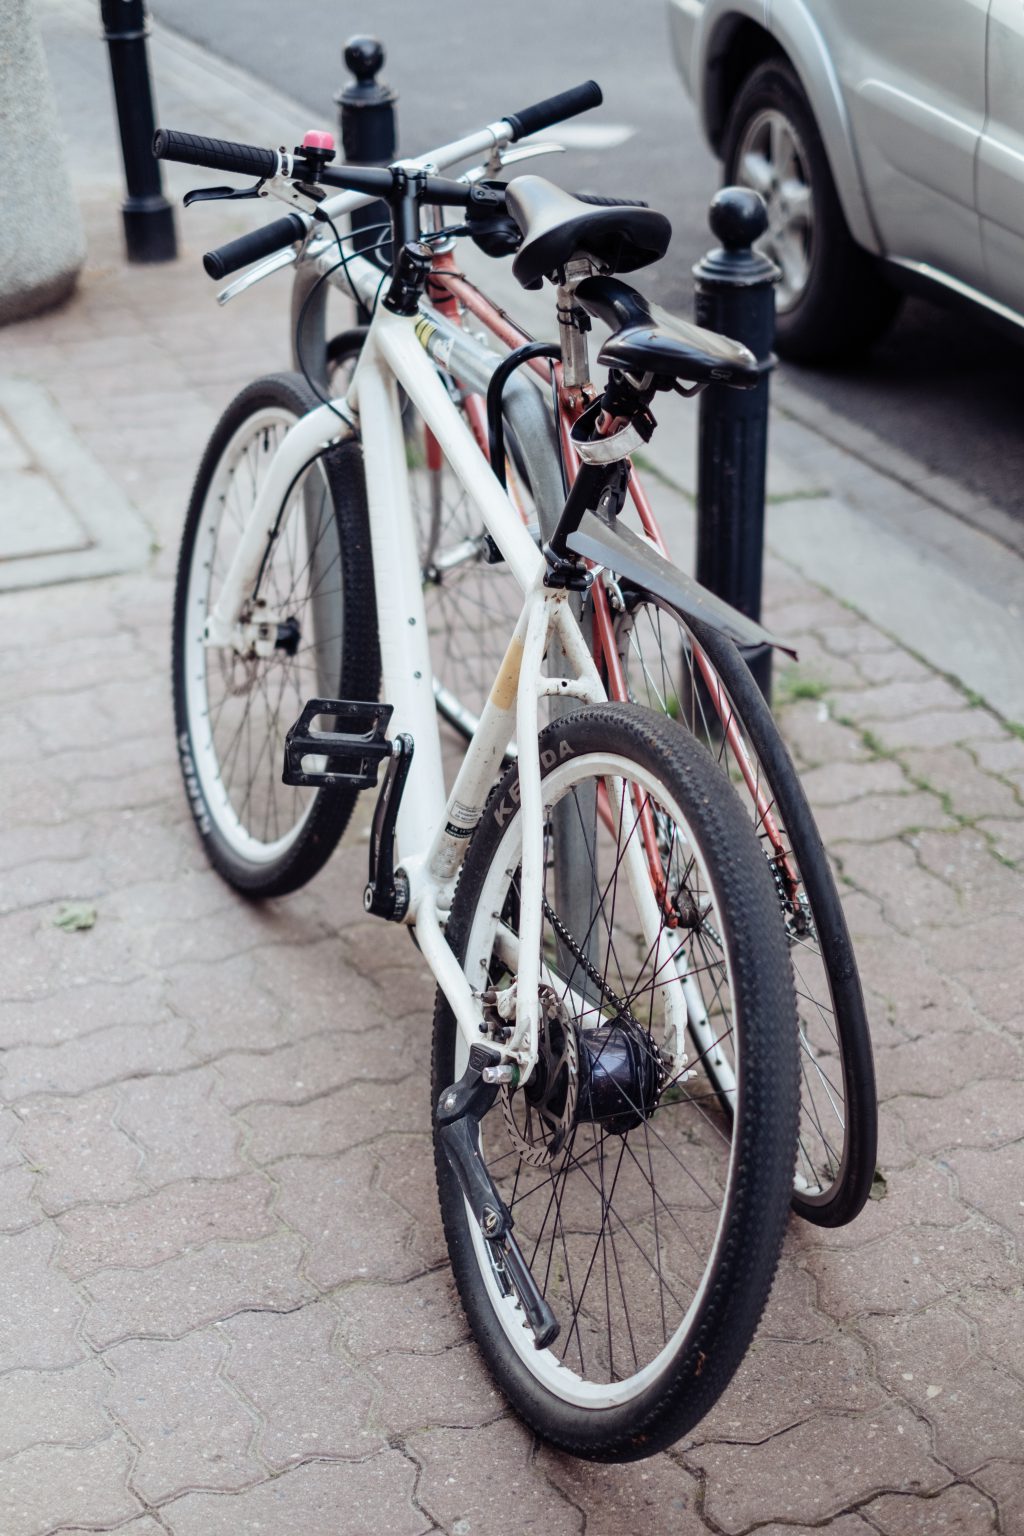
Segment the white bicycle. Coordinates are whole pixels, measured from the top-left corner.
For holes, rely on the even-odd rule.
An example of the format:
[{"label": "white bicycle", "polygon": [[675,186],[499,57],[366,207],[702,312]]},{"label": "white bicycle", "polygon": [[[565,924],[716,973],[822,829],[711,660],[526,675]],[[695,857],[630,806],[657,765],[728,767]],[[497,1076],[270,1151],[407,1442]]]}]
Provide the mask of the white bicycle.
[{"label": "white bicycle", "polygon": [[[212,256],[236,265],[303,240],[303,259],[360,298],[373,317],[343,398],[324,401],[296,374],[254,382],[227,409],[202,460],[184,532],[175,610],[174,685],[179,749],[192,812],[213,864],[241,892],[277,896],[308,880],[330,854],[358,796],[386,767],[373,818],[365,909],[409,927],[438,984],[433,1057],[435,1153],[442,1220],[463,1305],[490,1370],[520,1415],[548,1440],[578,1455],[619,1460],[651,1455],[690,1429],[718,1398],[748,1347],[773,1281],[793,1186],[798,1114],[798,1046],[793,983],[777,889],[741,801],[709,753],[668,716],[609,698],[575,614],[596,567],[623,573],[637,589],[747,643],[768,639],[618,524],[632,451],[650,435],[654,394],[715,379],[746,386],[758,377],[754,358],[739,345],[657,313],[621,325],[601,350],[608,386],[572,429],[579,468],[543,546],[475,440],[432,358],[444,326],[422,323],[432,241],[488,219],[512,218],[522,236],[516,274],[603,309],[623,286],[613,275],[658,260],[669,243],[668,221],[646,207],[582,203],[535,176],[491,185],[512,142],[601,101],[592,82],[386,171],[333,166],[329,135],[310,134],[294,154],[161,131],[157,155],[258,177],[257,191],[292,205],[285,220]],[[399,387],[420,415],[522,594],[522,607],[452,787],[446,795]],[[336,222],[354,207],[379,197],[390,209],[391,270],[355,253]],[[424,219],[424,208],[463,210],[457,231]],[[438,172],[480,155],[486,162],[456,181]]]}]

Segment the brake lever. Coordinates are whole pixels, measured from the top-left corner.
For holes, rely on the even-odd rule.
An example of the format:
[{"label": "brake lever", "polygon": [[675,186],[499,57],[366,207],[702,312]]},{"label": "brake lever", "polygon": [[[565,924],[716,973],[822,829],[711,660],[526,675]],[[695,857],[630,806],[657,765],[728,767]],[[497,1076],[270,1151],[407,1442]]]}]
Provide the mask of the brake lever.
[{"label": "brake lever", "polygon": [[259,180],[251,188],[239,189],[228,186],[209,187],[190,190],[183,198],[183,202],[186,207],[196,202],[212,200],[240,200],[261,197],[264,180]]}]

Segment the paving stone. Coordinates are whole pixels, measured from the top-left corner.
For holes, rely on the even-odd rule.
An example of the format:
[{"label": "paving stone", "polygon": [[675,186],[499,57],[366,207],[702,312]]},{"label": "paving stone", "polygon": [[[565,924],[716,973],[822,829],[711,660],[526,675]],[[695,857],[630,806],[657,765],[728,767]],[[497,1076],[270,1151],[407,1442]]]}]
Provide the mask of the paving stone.
[{"label": "paving stone", "polygon": [[859,690],[833,693],[830,698],[831,709],[837,718],[849,717],[860,723],[887,721],[901,722],[917,715],[948,710],[963,712],[965,704],[963,693],[933,673],[912,681],[894,681]]},{"label": "paving stone", "polygon": [[942,747],[966,742],[971,744],[985,740],[1001,740],[1004,730],[996,718],[982,708],[957,710],[943,709],[928,714],[920,713],[908,719],[879,720],[872,722],[872,731],[884,748],[898,752],[905,747]]},{"label": "paving stone", "polygon": [[947,1536],[997,1536],[995,1513],[991,1501],[972,1487],[962,1484],[944,1490],[934,1497],[924,1498],[895,1493],[885,1495],[868,1505],[864,1513],[884,1536]]},{"label": "paving stone", "polygon": [[237,1496],[227,1497],[206,1493],[190,1493],[161,1510],[173,1536],[272,1536],[286,1532],[301,1532],[303,1536],[366,1536],[370,1532],[386,1532],[388,1536],[421,1536],[434,1528],[431,1520],[413,1503],[417,1467],[398,1451],[387,1451],[362,1462],[321,1462],[302,1466]]},{"label": "paving stone", "polygon": [[676,1462],[663,1455],[637,1463],[606,1465],[583,1461],[542,1447],[534,1466],[585,1515],[587,1536],[622,1536],[626,1533],[641,1533],[645,1536],[705,1536],[707,1529],[699,1514],[699,1488],[696,1480]]},{"label": "paving stone", "polygon": [[394,1203],[382,1181],[374,1177],[377,1165],[373,1151],[362,1148],[327,1159],[290,1159],[274,1165],[274,1178],[282,1187],[277,1207],[279,1215],[308,1241],[309,1251],[304,1270],[323,1290],[358,1279],[405,1280],[423,1270],[423,1261],[409,1248],[414,1218]]},{"label": "paving stone", "polygon": [[913,849],[905,842],[895,841],[876,845],[845,844],[842,851],[841,863],[844,876],[860,889],[870,893],[881,902],[884,917],[901,932],[911,934],[922,927],[936,925],[954,904],[954,894],[950,886],[920,866]]},{"label": "paving stone", "polygon": [[26,1164],[0,1170],[0,1233],[12,1233],[20,1231],[43,1220],[43,1211],[34,1199],[35,1172]]},{"label": "paving stone", "polygon": [[904,1233],[910,1240],[920,1227],[948,1228],[960,1225],[970,1216],[970,1210],[957,1197],[954,1181],[948,1168],[936,1162],[921,1160],[906,1167],[885,1169],[886,1191],[883,1198],[869,1200],[858,1218],[847,1226],[832,1229],[803,1226],[800,1233],[800,1254],[814,1248],[861,1250],[879,1239],[895,1233]]},{"label": "paving stone", "polygon": [[85,1523],[94,1531],[116,1525],[141,1511],[140,1501],[126,1487],[133,1451],[121,1434],[112,1434],[106,1439],[82,1448],[52,1445],[34,1446],[4,1463],[0,1484],[0,1528],[6,1536],[41,1536],[58,1528],[65,1531],[72,1522]]},{"label": "paving stone", "polygon": [[812,1342],[831,1337],[835,1327],[832,1319],[826,1317],[817,1309],[817,1289],[814,1279],[798,1262],[808,1230],[803,1223],[793,1223],[791,1238],[784,1249],[757,1337],[794,1341]]},{"label": "paving stone", "polygon": [[57,1262],[74,1279],[108,1267],[139,1268],[157,1263],[208,1242],[253,1239],[270,1235],[278,1224],[270,1209],[273,1188],[255,1173],[230,1180],[207,1182],[194,1180],[168,1186],[159,1192],[122,1205],[87,1205],[65,1213],[57,1222],[63,1241]]},{"label": "paving stone", "polygon": [[930,669],[900,647],[876,651],[861,651],[856,654],[856,669],[868,684],[886,684],[892,682],[920,682],[932,676]]},{"label": "paving stone", "polygon": [[187,1048],[188,1028],[181,1020],[151,1025],[117,1025],[53,1047],[42,1048],[26,1046],[9,1050],[4,1057],[0,1094],[11,1102],[36,1094],[75,1095],[125,1078],[170,1071],[190,1065],[193,1059]]},{"label": "paving stone", "polygon": [[[971,994],[968,988],[939,971],[924,944],[902,938],[896,943],[890,926],[883,937],[863,935],[857,937],[856,956],[863,984],[881,996],[892,1013],[894,1023],[904,1039],[928,1039],[964,1028],[975,1016]],[[871,1024],[874,1032],[875,1017],[872,1013]]]},{"label": "paving stone", "polygon": [[109,1407],[140,1451],[131,1475],[131,1486],[147,1503],[158,1504],[194,1487],[240,1489],[264,1480],[265,1468],[252,1449],[257,1425],[252,1416],[220,1377],[228,1343],[210,1331],[169,1343],[146,1340],[128,1342],[108,1351],[105,1358],[116,1373],[107,1390]]},{"label": "paving stone", "polygon": [[418,1502],[444,1530],[477,1533],[505,1530],[510,1509],[514,1509],[516,1530],[528,1536],[581,1536],[585,1523],[583,1512],[552,1486],[534,1474],[531,1463],[532,1437],[512,1417],[472,1430],[436,1429],[411,1437],[407,1446],[423,1467],[418,1489]]},{"label": "paving stone", "polygon": [[406,1031],[401,1023],[387,1022],[372,1030],[354,1034],[331,1031],[263,1055],[231,1053],[217,1064],[224,1082],[223,1094],[225,1102],[235,1109],[258,1103],[300,1103],[330,1090],[356,1082],[375,1080],[391,1084],[418,1069],[425,1070],[430,1041]]},{"label": "paving stone", "polygon": [[952,1229],[922,1226],[910,1231],[898,1231],[863,1248],[846,1250],[819,1248],[808,1250],[803,1261],[818,1283],[819,1306],[838,1321],[865,1312],[909,1312],[933,1302],[967,1283],[1014,1284],[1018,1271],[1007,1255],[1003,1236],[972,1221]]},{"label": "paving stone", "polygon": [[75,1099],[39,1100],[20,1106],[19,1112],[25,1121],[18,1143],[37,1176],[36,1195],[44,1211],[53,1215],[80,1202],[102,1200],[127,1200],[147,1189],[139,1174],[141,1151],[115,1122],[117,1091],[105,1090]]},{"label": "paving stone", "polygon": [[684,1453],[685,1464],[706,1472],[705,1515],[730,1536],[764,1518],[766,1489],[771,1488],[772,1515],[785,1523],[820,1524],[872,1492],[937,1490],[950,1482],[950,1474],[931,1457],[926,1427],[905,1408],[896,1406],[860,1415],[822,1415],[757,1445],[710,1444]]},{"label": "paving stone", "polygon": [[35,1226],[15,1235],[0,1235],[0,1296],[4,1297],[0,1312],[0,1372],[18,1369],[54,1370],[76,1363],[86,1353],[76,1335],[84,1308],[82,1300],[71,1282],[52,1267],[58,1235],[44,1226]]},{"label": "paving stone", "polygon": [[115,1025],[152,1025],[168,1017],[162,997],[163,983],[160,978],[145,977],[124,987],[97,982],[87,987],[70,988],[32,1001],[0,1002],[0,1049],[31,1045],[40,1046],[57,1044]]},{"label": "paving stone", "polygon": [[995,1456],[1024,1462],[1024,1384],[1003,1371],[990,1359],[978,1356],[969,1322],[946,1307],[930,1309],[914,1318],[864,1320],[863,1331],[873,1339],[878,1374],[889,1389],[898,1392],[934,1430],[935,1455],[956,1472],[967,1475]]},{"label": "paving stone", "polygon": [[288,1311],[313,1297],[313,1289],[300,1270],[303,1254],[301,1242],[289,1232],[250,1243],[212,1244],[144,1270],[110,1269],[94,1273],[81,1285],[92,1302],[86,1317],[85,1332],[99,1349],[132,1337],[179,1338],[197,1327],[229,1317],[242,1310]]},{"label": "paving stone", "polygon": [[426,1134],[421,1137],[386,1137],[375,1147],[379,1168],[379,1185],[397,1205],[405,1211],[413,1221],[411,1244],[425,1268],[433,1268],[448,1262],[448,1254],[441,1224],[432,1146]]},{"label": "paving stone", "polygon": [[1024,739],[1006,736],[1001,739],[997,739],[979,742],[971,747],[971,751],[982,768],[989,772],[997,774],[1021,786],[1024,786]]},{"label": "paving stone", "polygon": [[[116,1527],[117,1536],[167,1536],[167,1527],[158,1523],[154,1518],[148,1515],[143,1515],[126,1523]],[[77,1526],[73,1528],[63,1525],[60,1530],[60,1536],[95,1536],[95,1530],[89,1531]]]},{"label": "paving stone", "polygon": [[[801,635],[798,646],[799,660],[796,665],[785,663],[780,667],[775,679],[774,690],[777,696],[783,699],[800,695],[794,692],[803,684],[826,684],[831,689],[856,688],[863,685],[863,679],[855,663],[850,659],[837,656],[818,642],[813,635]],[[786,619],[783,613],[778,621],[784,632]]]},{"label": "paving stone", "polygon": [[340,1321],[340,1333],[348,1353],[361,1361],[389,1351],[421,1352],[432,1355],[467,1339],[468,1330],[450,1269],[446,1267],[401,1285],[367,1283],[352,1285],[337,1293],[334,1302]]},{"label": "paving stone", "polygon": [[996,859],[982,833],[975,828],[966,828],[955,834],[947,836],[923,830],[917,837],[914,847],[920,862],[940,878],[953,886],[957,895],[956,918],[978,924],[1000,914],[1019,915],[1024,909],[1024,881],[1019,871],[1007,868]]},{"label": "paving stone", "polygon": [[993,1460],[973,1475],[972,1480],[995,1500],[999,1510],[1002,1536],[1020,1536],[1024,1529],[1024,1479],[1020,1462]]},{"label": "paving stone", "polygon": [[830,762],[801,774],[801,783],[809,802],[817,813],[822,807],[843,806],[869,795],[903,794],[911,787],[899,764],[891,758],[866,758],[853,761]]},{"label": "paving stone", "polygon": [[[339,1322],[334,1309],[323,1303],[309,1305],[294,1313],[239,1316],[220,1326],[219,1333],[232,1345],[224,1374],[252,1405],[260,1426],[258,1445],[260,1456],[276,1472],[302,1461],[315,1458],[364,1458],[386,1445],[385,1436],[366,1427],[374,1392],[368,1382],[360,1379],[342,1359],[333,1341]],[[397,1427],[387,1420],[389,1433]]]},{"label": "paving stone", "polygon": [[835,763],[867,762],[872,757],[854,730],[840,724],[833,718],[825,701],[803,701],[785,707],[780,711],[782,734],[798,760],[809,767]]},{"label": "paving stone", "polygon": [[239,1119],[252,1129],[245,1151],[260,1166],[287,1155],[325,1155],[345,1151],[400,1127],[429,1129],[429,1096],[422,1078],[412,1075],[394,1083],[357,1083],[298,1105],[271,1104],[255,1105],[239,1112]]},{"label": "paving stone", "polygon": [[958,1298],[958,1307],[974,1323],[980,1350],[992,1360],[1024,1381],[1024,1332],[1020,1325],[1024,1300],[1024,1286],[1019,1285],[1007,1291],[997,1291],[987,1287],[963,1292]]},{"label": "paving stone", "polygon": [[[900,1116],[910,1145],[920,1152],[931,1153],[960,1146],[997,1147],[1024,1137],[1024,1104],[1018,1081],[1009,1077],[994,1080],[966,1083],[955,1095],[944,1099],[905,1098],[894,1101],[893,1107]],[[994,1067],[983,1046],[976,1052],[979,1068],[987,1074]]]},{"label": "paving stone", "polygon": [[[98,1360],[87,1359],[64,1370],[25,1369],[9,1371],[0,1376],[0,1459],[15,1455],[34,1445],[46,1443],[84,1446],[110,1436],[112,1425],[103,1407],[104,1394],[110,1379],[109,1373]],[[0,1486],[5,1478],[0,1470]]]},{"label": "paving stone", "polygon": [[233,1049],[265,1050],[284,1044],[295,1037],[296,1021],[294,1011],[285,1008],[255,976],[252,956],[248,954],[219,962],[177,964],[168,976],[167,1001],[172,1011],[192,1025],[191,1045],[199,1059],[211,1059]]},{"label": "paving stone", "polygon": [[[980,1022],[971,1031],[938,1034],[931,1040],[924,1036],[876,1052],[876,1068],[880,1098],[889,1101],[901,1094],[935,1097],[952,1094],[975,1079],[992,1081],[1004,1075],[1010,1078],[1022,1068],[1019,1043]],[[957,1119],[958,1110],[954,1102],[947,1110],[951,1123]],[[924,1106],[924,1114],[942,1114],[933,1104],[930,1110]],[[902,1115],[906,1106],[901,1101],[896,1110]]]},{"label": "paving stone", "polygon": [[954,809],[959,815],[974,819],[979,817],[1005,815],[1011,817],[1024,815],[1024,808],[1013,789],[1006,783],[979,769],[971,750],[961,747],[951,746],[942,748],[910,748],[900,751],[900,761],[914,778],[949,796]]},{"label": "paving stone", "polygon": [[827,1338],[811,1343],[756,1338],[724,1394],[708,1415],[693,1429],[690,1442],[700,1444],[709,1441],[760,1442],[820,1413],[884,1408],[887,1400],[870,1374],[867,1354],[857,1339],[833,1329]]},{"label": "paving stone", "polygon": [[815,632],[822,644],[835,654],[841,656],[890,655],[895,648],[891,640],[868,623],[857,620],[848,610],[844,610],[842,618],[835,622],[817,626]]},{"label": "paving stone", "polygon": [[921,792],[907,792],[906,787],[902,793],[885,795],[871,795],[844,805],[824,808],[817,817],[820,833],[827,846],[848,842],[877,843],[925,827],[951,829],[957,824],[943,810],[938,797]]},{"label": "paving stone", "polygon": [[978,822],[978,828],[992,839],[996,852],[1003,858],[1011,861],[1018,866],[1024,864],[1024,824],[1019,818],[1007,819],[987,817]]},{"label": "paving stone", "polygon": [[405,1434],[416,1430],[444,1426],[470,1428],[491,1422],[506,1411],[505,1401],[493,1383],[474,1345],[466,1344],[435,1354],[387,1354],[376,1357],[366,1368],[367,1377],[375,1382],[377,1389],[372,1422],[391,1433]]},{"label": "paving stone", "polygon": [[[141,1174],[154,1186],[189,1178],[220,1179],[251,1171],[241,1152],[242,1129],[232,1118],[224,1101],[225,1085],[221,1074],[211,1067],[165,1076],[154,1076],[123,1084],[116,1119],[143,1151]],[[188,1126],[188,1136],[181,1135],[181,1127]]]},{"label": "paving stone", "polygon": [[[1024,1243],[1024,1145],[1019,1142],[995,1149],[964,1149],[948,1153],[946,1160],[956,1176],[962,1199],[995,1222],[1019,1245]],[[1024,1247],[1019,1247],[1019,1251],[1024,1257]]]},{"label": "paving stone", "polygon": [[[275,954],[263,953],[253,956],[252,975],[276,999],[294,1026],[289,1038],[329,1031],[360,1032],[373,1028],[387,1017],[375,978],[380,968],[382,935],[379,921],[367,922],[364,915],[356,927],[313,943],[305,943]],[[429,1007],[433,991],[411,943],[398,933],[392,933],[388,947],[396,950],[403,980],[419,1006],[421,990]],[[310,896],[327,891],[327,878],[333,874],[334,859],[310,889]],[[357,879],[360,890],[366,880],[364,846]],[[332,902],[328,909],[337,923],[336,909]]]}]

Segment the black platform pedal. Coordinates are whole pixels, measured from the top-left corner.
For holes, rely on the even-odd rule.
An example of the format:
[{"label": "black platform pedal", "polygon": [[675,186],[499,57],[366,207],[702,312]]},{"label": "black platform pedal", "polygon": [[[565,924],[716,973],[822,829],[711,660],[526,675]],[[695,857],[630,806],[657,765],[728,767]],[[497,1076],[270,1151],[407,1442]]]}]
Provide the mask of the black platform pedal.
[{"label": "black platform pedal", "polygon": [[[392,756],[392,744],[387,740],[386,731],[394,707],[382,703],[314,698],[306,703],[299,718],[288,731],[285,739],[283,783],[302,787],[346,786],[362,789],[376,786],[380,762]],[[337,729],[328,731],[313,728],[312,721],[319,717],[333,718]],[[310,769],[303,764],[309,757],[322,760],[322,767]]]}]

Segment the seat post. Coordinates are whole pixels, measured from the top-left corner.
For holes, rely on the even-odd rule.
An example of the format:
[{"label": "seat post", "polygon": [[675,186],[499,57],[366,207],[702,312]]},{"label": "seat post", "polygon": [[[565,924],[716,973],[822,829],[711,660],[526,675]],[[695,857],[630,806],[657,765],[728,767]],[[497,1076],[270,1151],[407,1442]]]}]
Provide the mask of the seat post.
[{"label": "seat post", "polygon": [[592,275],[593,267],[589,258],[573,258],[564,267],[564,282],[557,288],[557,314],[563,371],[563,403],[574,417],[590,402],[592,396],[589,363],[588,334],[591,328],[590,315],[574,300],[577,283]]}]

